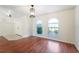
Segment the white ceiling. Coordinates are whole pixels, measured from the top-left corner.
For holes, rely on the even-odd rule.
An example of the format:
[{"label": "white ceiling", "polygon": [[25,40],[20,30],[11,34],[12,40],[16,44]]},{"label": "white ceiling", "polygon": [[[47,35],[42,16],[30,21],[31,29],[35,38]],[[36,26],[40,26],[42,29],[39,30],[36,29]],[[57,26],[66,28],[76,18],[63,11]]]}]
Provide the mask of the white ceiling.
[{"label": "white ceiling", "polygon": [[[7,15],[9,10],[13,11],[11,12],[13,16],[18,17],[25,16],[29,14],[29,10],[30,6],[29,5],[25,6],[21,6],[11,5],[0,5],[0,13],[4,14],[2,15]],[[35,8],[35,14],[38,15],[47,14],[48,13],[60,11],[73,8],[76,6],[70,5],[36,5],[34,6]]]},{"label": "white ceiling", "polygon": [[39,16],[40,15],[48,13],[60,11],[73,8],[76,6],[73,6],[69,5],[71,6],[67,5],[41,5],[43,6],[39,5],[41,6],[35,6],[36,8],[36,14],[37,12]]}]

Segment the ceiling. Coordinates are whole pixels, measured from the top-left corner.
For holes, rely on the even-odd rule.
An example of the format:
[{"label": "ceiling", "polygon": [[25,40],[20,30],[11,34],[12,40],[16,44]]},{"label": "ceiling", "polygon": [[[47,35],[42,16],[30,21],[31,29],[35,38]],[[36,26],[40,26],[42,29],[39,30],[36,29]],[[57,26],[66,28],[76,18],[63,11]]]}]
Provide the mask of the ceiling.
[{"label": "ceiling", "polygon": [[[20,17],[25,16],[30,14],[29,9],[30,9],[30,5],[25,6],[13,5],[0,5],[0,12],[1,14],[6,16],[7,15],[9,10],[11,10],[12,15],[15,17]],[[35,10],[35,14],[37,15],[41,15],[49,13],[53,12],[51,13],[64,10],[74,8],[76,6],[72,5],[36,5],[34,6]]]}]

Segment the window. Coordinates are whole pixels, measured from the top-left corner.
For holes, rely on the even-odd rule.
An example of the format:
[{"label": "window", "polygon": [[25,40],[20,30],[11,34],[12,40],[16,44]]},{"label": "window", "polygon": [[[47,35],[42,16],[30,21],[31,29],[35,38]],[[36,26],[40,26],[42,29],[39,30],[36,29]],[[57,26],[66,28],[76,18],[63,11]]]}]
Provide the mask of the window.
[{"label": "window", "polygon": [[42,24],[41,20],[37,20],[37,24],[36,22],[37,26],[37,34],[42,34]]},{"label": "window", "polygon": [[58,35],[59,26],[59,22],[58,19],[54,18],[48,21],[48,36],[53,37],[55,37],[55,39]]}]

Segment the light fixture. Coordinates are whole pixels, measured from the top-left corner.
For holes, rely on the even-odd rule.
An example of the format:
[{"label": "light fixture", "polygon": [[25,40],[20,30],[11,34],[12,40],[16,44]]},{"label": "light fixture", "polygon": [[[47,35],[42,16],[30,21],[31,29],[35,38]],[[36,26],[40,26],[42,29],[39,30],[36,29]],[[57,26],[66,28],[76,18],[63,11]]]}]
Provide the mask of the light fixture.
[{"label": "light fixture", "polygon": [[34,5],[29,5],[31,6],[30,11],[30,18],[34,18],[35,16],[35,10]]},{"label": "light fixture", "polygon": [[11,10],[9,10],[8,15],[10,18],[12,17],[11,12]]}]

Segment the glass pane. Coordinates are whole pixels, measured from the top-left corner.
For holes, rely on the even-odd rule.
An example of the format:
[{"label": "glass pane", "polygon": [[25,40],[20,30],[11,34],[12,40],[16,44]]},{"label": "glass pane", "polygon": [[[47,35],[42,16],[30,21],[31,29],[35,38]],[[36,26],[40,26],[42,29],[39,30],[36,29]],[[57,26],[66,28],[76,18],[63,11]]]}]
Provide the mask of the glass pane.
[{"label": "glass pane", "polygon": [[58,20],[56,18],[54,18],[52,19],[47,23],[58,23]]},{"label": "glass pane", "polygon": [[42,32],[42,23],[39,19],[36,24],[37,24],[37,34],[42,34],[43,30]]},{"label": "glass pane", "polygon": [[42,27],[40,26],[41,27],[37,27],[37,34],[42,34]]},{"label": "glass pane", "polygon": [[57,19],[53,18],[54,19],[49,20],[48,25],[48,35],[52,37],[56,37],[54,38],[58,37],[59,24]]},{"label": "glass pane", "polygon": [[58,27],[58,24],[49,24],[48,27]]}]

